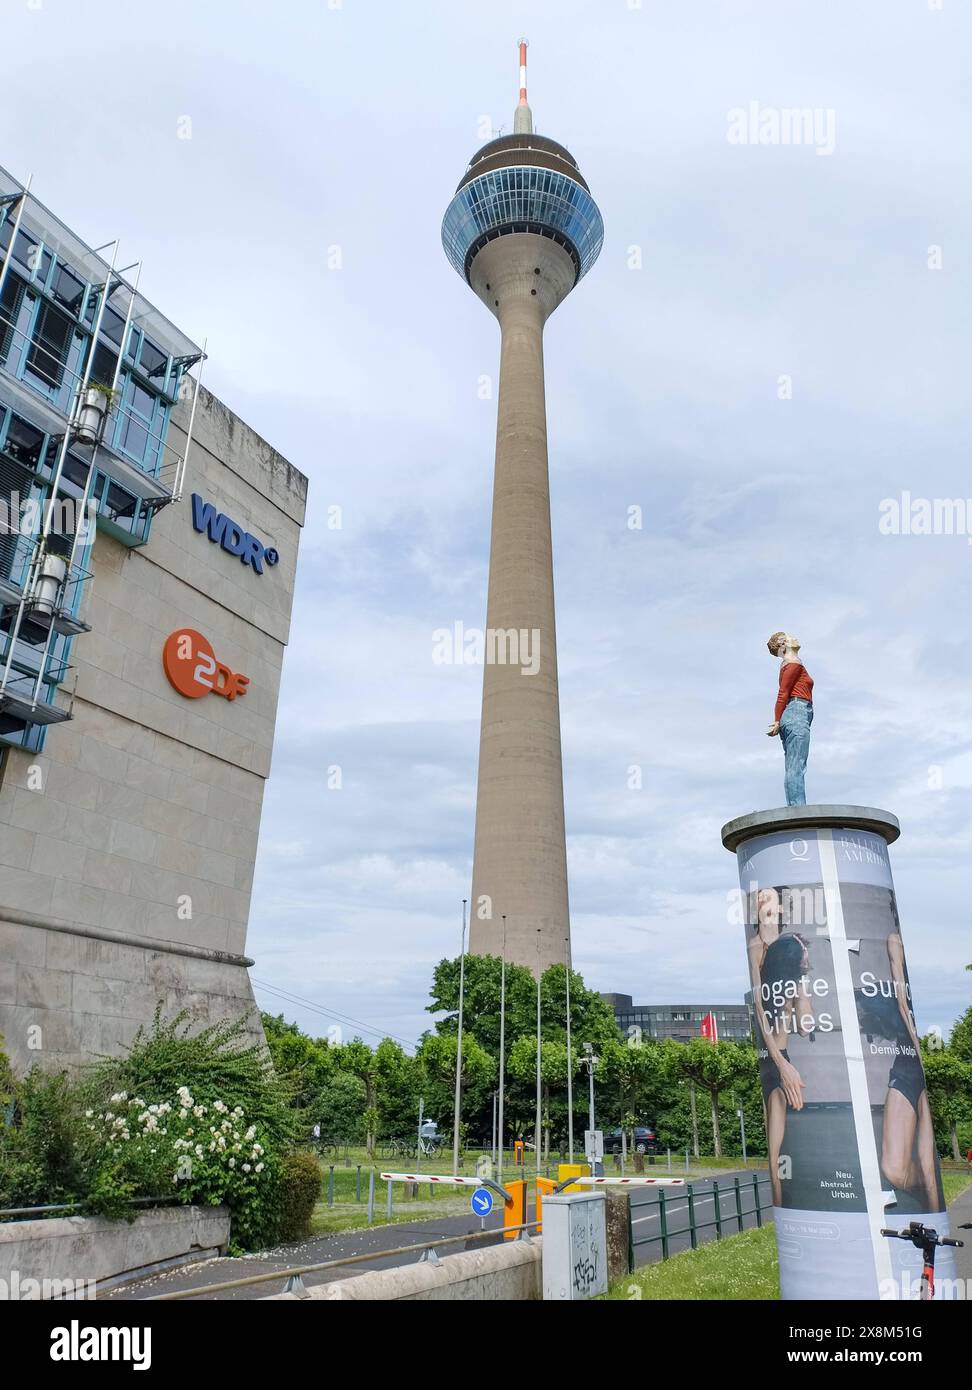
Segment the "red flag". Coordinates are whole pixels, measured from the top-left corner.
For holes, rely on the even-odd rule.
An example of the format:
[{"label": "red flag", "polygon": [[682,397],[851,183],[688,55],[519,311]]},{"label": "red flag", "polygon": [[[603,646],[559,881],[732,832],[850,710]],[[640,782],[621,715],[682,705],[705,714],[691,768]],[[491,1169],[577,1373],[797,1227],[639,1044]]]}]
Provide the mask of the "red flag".
[{"label": "red flag", "polygon": [[717,1021],[714,1014],[710,1011],[701,1021],[700,1032],[702,1037],[706,1038],[709,1042],[714,1044],[718,1042],[718,1030]]}]

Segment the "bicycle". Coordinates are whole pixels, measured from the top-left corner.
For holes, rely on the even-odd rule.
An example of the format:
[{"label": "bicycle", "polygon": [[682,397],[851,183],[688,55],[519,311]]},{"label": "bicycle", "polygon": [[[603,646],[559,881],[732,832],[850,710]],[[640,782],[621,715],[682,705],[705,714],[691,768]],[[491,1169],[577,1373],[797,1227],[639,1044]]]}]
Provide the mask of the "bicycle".
[{"label": "bicycle", "polygon": [[[882,1228],[881,1234],[886,1237],[908,1240],[922,1251],[923,1264],[919,1295],[919,1301],[931,1301],[934,1297],[934,1278],[935,1252],[937,1247],[964,1247],[964,1241],[946,1237],[940,1237],[934,1228],[927,1227],[919,1222],[911,1222],[908,1227],[901,1231]],[[970,1228],[963,1224],[962,1229]]]}]

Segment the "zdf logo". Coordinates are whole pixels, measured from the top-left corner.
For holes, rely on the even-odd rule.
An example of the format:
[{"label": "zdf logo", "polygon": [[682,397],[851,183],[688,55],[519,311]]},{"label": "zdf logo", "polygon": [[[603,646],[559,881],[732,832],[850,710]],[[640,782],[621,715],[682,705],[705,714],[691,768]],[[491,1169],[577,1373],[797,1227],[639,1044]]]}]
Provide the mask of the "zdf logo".
[{"label": "zdf logo", "polygon": [[185,698],[196,699],[211,693],[230,700],[246,693],[250,678],[234,672],[222,662],[217,661],[211,645],[203,635],[193,629],[183,628],[170,634],[163,647],[162,661],[165,673],[171,685]]}]

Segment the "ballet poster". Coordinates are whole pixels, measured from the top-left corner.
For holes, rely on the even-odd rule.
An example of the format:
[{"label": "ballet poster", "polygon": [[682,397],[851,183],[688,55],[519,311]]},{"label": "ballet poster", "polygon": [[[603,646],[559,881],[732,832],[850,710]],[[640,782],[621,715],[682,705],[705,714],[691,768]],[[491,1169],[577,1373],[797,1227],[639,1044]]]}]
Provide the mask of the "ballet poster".
[{"label": "ballet poster", "polygon": [[[920,1220],[946,1234],[948,1226],[912,998],[886,843],[869,831],[814,828],[795,834],[777,832],[744,842],[737,851],[746,922],[748,971],[753,997],[783,1298],[811,1299],[840,1297],[863,1299],[909,1297],[921,1262],[917,1249],[881,1236],[880,1228]],[[952,1254],[942,1250],[938,1285],[947,1296]]]}]

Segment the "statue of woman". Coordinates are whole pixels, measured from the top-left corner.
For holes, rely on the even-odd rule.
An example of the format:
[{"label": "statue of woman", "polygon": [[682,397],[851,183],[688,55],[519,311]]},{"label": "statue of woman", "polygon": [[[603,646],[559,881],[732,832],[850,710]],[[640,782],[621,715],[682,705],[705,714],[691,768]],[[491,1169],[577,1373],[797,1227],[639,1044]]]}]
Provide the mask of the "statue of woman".
[{"label": "statue of woman", "polygon": [[787,805],[806,805],[805,775],[810,743],[810,734],[813,715],[812,693],[813,681],[799,657],[800,643],[793,635],[781,631],[773,634],[767,644],[770,653],[780,658],[779,690],[773,722],[767,732],[770,737],[780,735],[783,744],[785,763],[784,785]]}]

